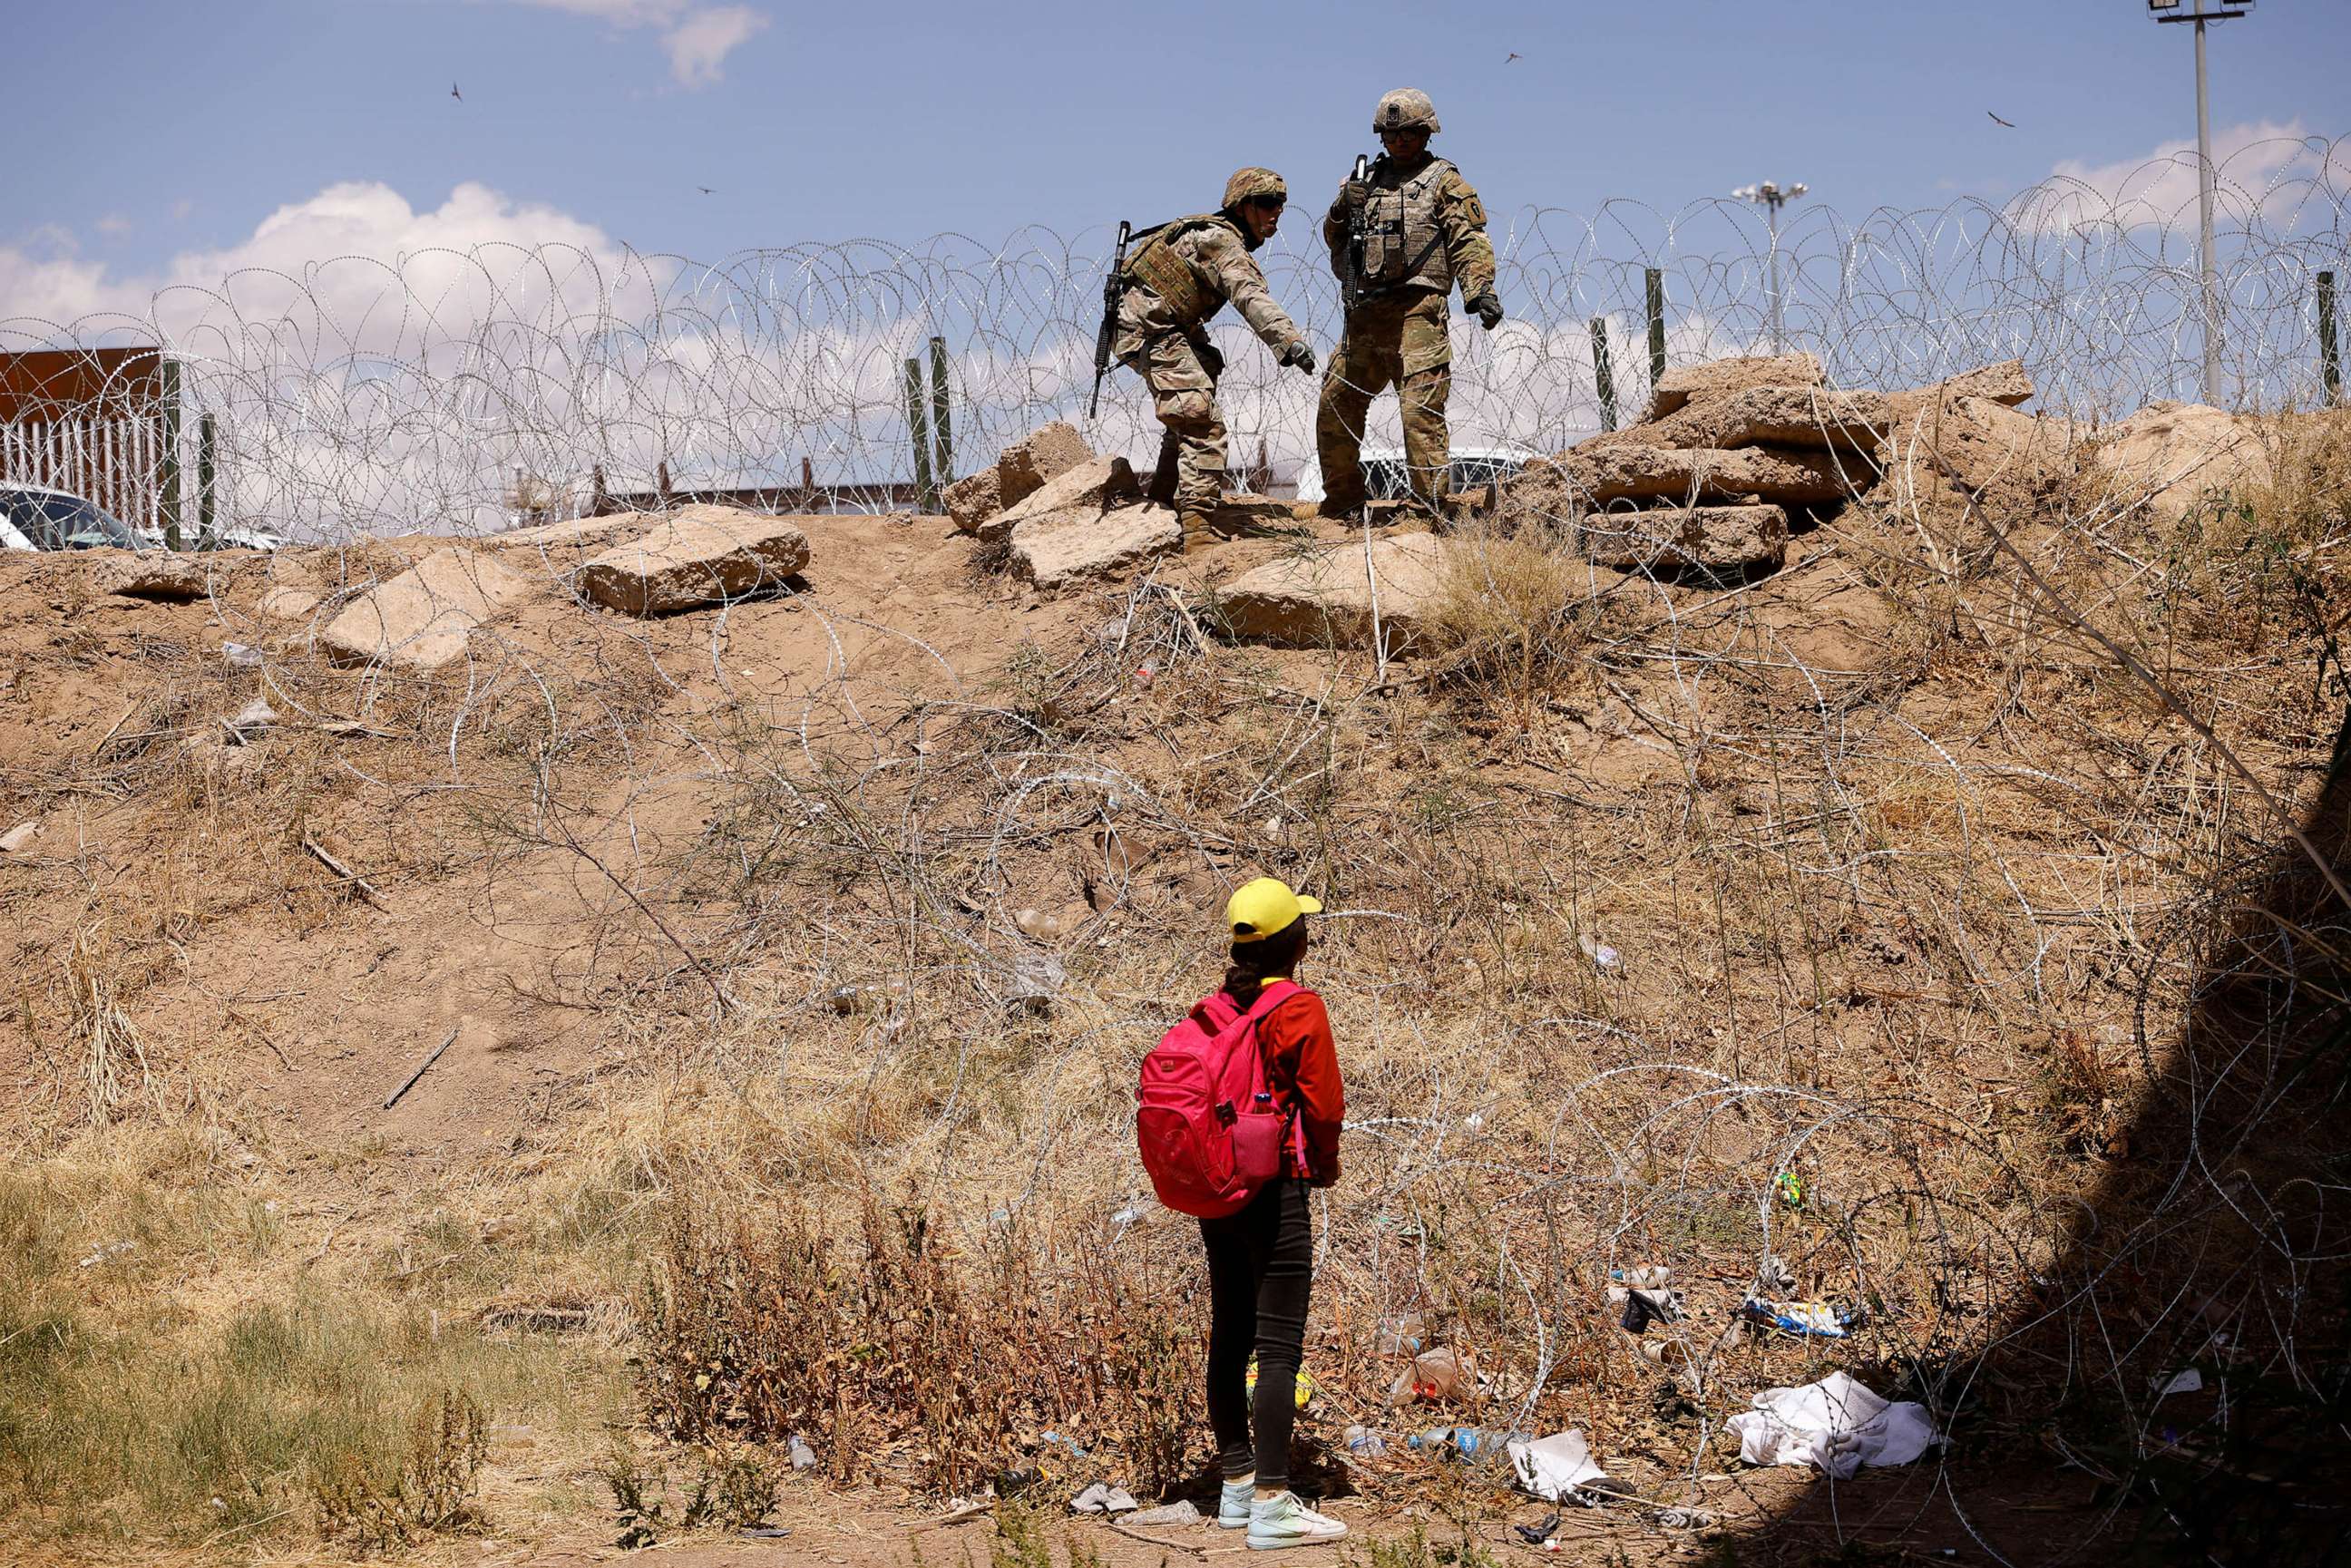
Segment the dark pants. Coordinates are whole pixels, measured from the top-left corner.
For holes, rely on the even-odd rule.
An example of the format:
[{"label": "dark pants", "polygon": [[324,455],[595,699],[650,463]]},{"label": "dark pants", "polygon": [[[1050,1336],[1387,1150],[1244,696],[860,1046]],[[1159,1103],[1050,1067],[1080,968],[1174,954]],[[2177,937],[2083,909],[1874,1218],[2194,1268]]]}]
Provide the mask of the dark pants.
[{"label": "dark pants", "polygon": [[[1289,1450],[1311,1280],[1311,1225],[1305,1181],[1287,1178],[1272,1184],[1236,1215],[1200,1221],[1208,1263],[1213,1305],[1207,1372],[1207,1405],[1226,1476],[1254,1469],[1258,1487],[1279,1490],[1288,1485]],[[1258,1363],[1253,1416],[1245,1377],[1252,1352]]]}]

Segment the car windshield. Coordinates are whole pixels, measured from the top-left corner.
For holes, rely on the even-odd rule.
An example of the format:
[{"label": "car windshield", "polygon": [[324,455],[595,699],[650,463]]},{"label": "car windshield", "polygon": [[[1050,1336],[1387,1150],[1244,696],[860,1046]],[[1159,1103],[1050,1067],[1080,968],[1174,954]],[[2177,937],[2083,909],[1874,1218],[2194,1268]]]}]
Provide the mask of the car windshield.
[{"label": "car windshield", "polygon": [[98,507],[76,497],[0,489],[0,507],[37,549],[68,549],[110,546],[135,549],[140,542],[127,525]]}]

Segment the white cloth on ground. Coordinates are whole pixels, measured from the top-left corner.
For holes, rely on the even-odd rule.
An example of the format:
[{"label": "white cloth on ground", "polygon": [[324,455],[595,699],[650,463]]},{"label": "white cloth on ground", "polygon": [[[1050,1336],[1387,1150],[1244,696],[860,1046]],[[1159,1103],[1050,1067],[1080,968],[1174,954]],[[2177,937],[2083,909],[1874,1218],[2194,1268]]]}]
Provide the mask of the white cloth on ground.
[{"label": "white cloth on ground", "polygon": [[1814,1465],[1839,1479],[1848,1479],[1865,1465],[1889,1466],[1914,1462],[1938,1437],[1925,1408],[1915,1402],[1888,1402],[1841,1371],[1812,1385],[1768,1389],[1753,1397],[1754,1410],[1731,1416],[1725,1425],[1740,1441],[1742,1460],[1754,1465]]},{"label": "white cloth on ground", "polygon": [[1605,1479],[1605,1473],[1593,1459],[1583,1430],[1570,1429],[1540,1439],[1510,1441],[1505,1446],[1520,1487],[1545,1500],[1559,1501],[1572,1491],[1593,1481]]}]

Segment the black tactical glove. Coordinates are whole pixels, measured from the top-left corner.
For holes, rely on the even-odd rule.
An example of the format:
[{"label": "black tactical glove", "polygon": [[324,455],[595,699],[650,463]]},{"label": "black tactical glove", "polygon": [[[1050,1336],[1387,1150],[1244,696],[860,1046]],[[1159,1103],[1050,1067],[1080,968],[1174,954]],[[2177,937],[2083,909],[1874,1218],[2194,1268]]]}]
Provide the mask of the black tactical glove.
[{"label": "black tactical glove", "polygon": [[1317,370],[1316,357],[1306,340],[1301,338],[1294,340],[1283,353],[1280,362],[1285,366],[1295,367],[1311,374]]},{"label": "black tactical glove", "polygon": [[1501,304],[1494,294],[1488,292],[1464,301],[1465,310],[1478,318],[1484,330],[1491,331],[1501,320],[1504,313]]}]

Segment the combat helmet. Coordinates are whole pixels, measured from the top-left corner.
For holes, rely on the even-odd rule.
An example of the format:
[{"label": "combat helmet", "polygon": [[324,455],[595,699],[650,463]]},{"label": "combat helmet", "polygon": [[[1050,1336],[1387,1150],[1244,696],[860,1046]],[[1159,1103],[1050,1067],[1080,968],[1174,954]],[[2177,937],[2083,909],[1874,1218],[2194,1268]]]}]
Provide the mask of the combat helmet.
[{"label": "combat helmet", "polygon": [[1236,172],[1228,181],[1220,210],[1229,210],[1252,198],[1272,198],[1287,201],[1287,186],[1282,177],[1271,170],[1259,167],[1246,167]]},{"label": "combat helmet", "polygon": [[1390,91],[1382,97],[1375,110],[1373,125],[1374,133],[1417,129],[1435,133],[1442,130],[1433,104],[1426,93],[1416,88],[1404,88]]}]

